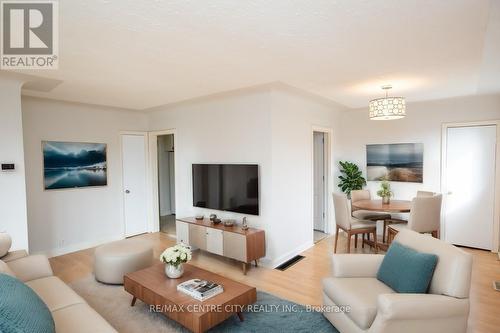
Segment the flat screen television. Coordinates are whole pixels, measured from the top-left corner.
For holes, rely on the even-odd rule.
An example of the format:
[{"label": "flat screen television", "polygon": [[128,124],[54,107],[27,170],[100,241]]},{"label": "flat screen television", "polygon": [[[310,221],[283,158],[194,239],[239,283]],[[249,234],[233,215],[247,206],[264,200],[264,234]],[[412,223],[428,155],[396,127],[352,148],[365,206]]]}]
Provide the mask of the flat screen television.
[{"label": "flat screen television", "polygon": [[240,164],[192,164],[193,190],[193,206],[253,215],[259,215],[259,186],[258,165]]}]

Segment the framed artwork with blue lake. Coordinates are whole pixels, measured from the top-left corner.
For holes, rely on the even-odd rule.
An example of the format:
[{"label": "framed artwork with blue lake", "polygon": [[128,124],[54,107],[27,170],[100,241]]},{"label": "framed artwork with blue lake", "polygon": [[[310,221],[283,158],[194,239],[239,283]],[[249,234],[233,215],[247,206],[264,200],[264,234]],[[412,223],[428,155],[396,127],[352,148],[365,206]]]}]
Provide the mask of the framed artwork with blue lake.
[{"label": "framed artwork with blue lake", "polygon": [[43,161],[44,171],[44,186],[45,190],[75,188],[107,185],[107,145],[102,143],[59,142],[57,141],[42,141]]},{"label": "framed artwork with blue lake", "polygon": [[377,181],[384,180],[402,182],[408,182],[423,183],[423,143],[399,143],[397,144],[372,144],[366,146],[367,168],[367,181]]}]

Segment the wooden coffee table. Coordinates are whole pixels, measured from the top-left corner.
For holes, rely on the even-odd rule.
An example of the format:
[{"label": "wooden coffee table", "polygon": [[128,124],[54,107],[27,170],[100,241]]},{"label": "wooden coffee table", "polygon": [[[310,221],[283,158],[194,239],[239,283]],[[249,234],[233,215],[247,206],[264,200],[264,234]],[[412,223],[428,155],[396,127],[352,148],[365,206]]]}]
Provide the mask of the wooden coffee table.
[{"label": "wooden coffee table", "polygon": [[[256,288],[243,284],[188,264],[184,264],[184,275],[178,279],[169,279],[164,272],[164,264],[159,263],[148,268],[124,275],[124,289],[133,296],[131,305],[135,306],[136,298],[151,306],[155,306],[154,311],[160,312],[193,332],[203,332],[215,326],[235,314],[243,321],[243,317],[241,313],[245,306],[256,302]],[[223,293],[201,302],[176,290],[177,285],[191,279],[201,279],[213,281],[222,285],[224,289]]]}]

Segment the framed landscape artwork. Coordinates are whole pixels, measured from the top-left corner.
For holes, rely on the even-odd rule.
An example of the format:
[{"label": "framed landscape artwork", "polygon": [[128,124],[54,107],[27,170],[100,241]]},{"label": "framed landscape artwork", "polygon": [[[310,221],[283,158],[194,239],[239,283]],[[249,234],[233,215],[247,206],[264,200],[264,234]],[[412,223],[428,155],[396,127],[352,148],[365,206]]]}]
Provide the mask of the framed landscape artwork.
[{"label": "framed landscape artwork", "polygon": [[374,144],[366,146],[367,166],[367,181],[377,181],[385,179],[389,181],[423,183],[423,143],[402,143],[400,144]]},{"label": "framed landscape artwork", "polygon": [[102,143],[56,142],[58,141],[42,141],[43,161],[44,171],[44,187],[46,190],[84,187],[95,186],[107,186],[107,145]]}]

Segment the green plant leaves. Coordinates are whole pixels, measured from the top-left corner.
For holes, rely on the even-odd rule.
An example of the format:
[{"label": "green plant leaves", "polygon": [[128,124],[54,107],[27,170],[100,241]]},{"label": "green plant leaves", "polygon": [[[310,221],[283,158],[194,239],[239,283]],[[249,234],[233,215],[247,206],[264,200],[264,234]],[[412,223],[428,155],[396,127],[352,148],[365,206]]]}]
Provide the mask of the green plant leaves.
[{"label": "green plant leaves", "polygon": [[365,184],[366,186],[366,181],[362,174],[361,170],[359,168],[356,164],[346,161],[339,161],[341,175],[338,177],[340,181],[338,187],[345,193],[349,196],[352,190],[358,190],[362,189]]}]

